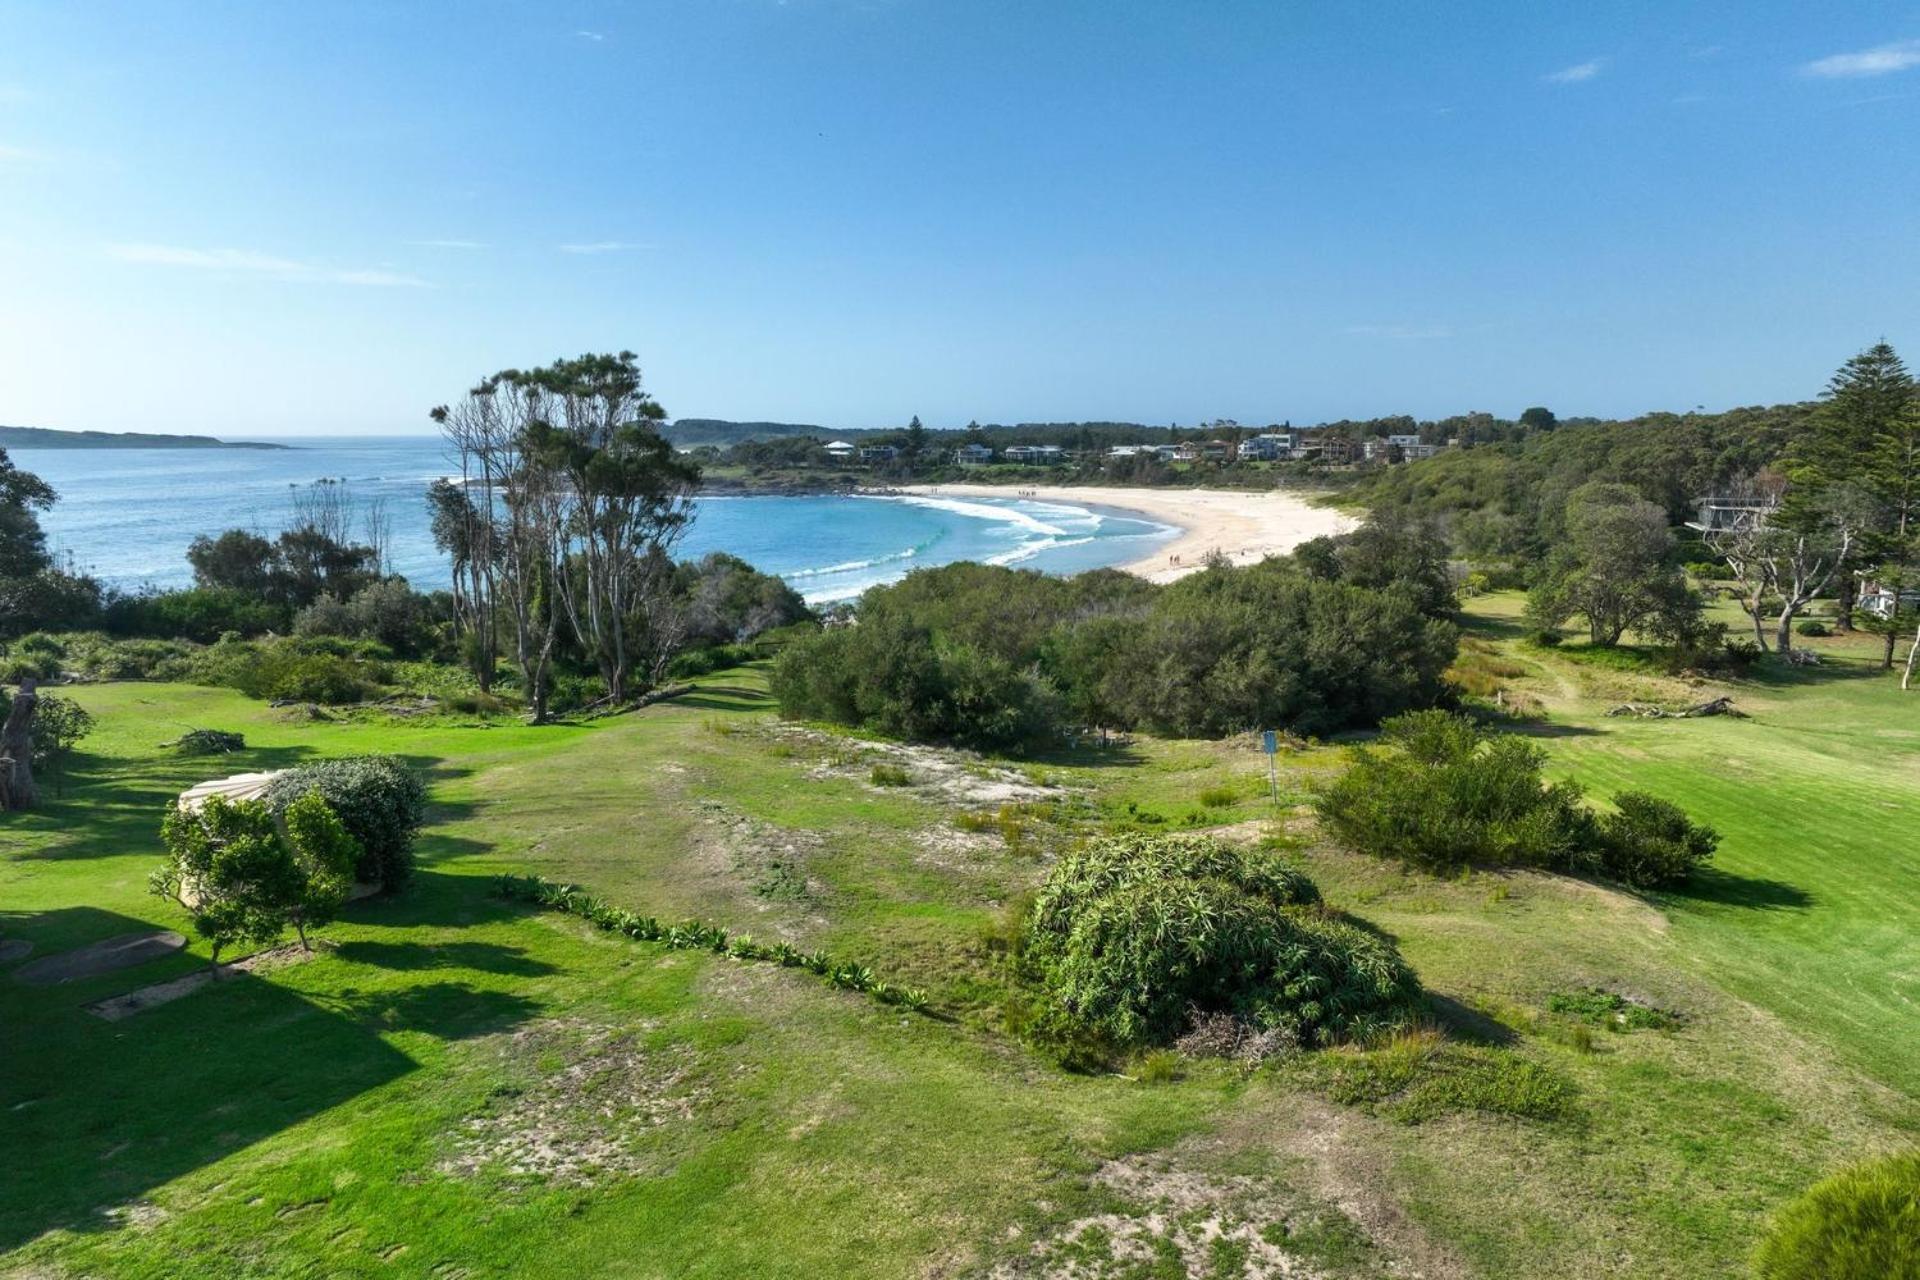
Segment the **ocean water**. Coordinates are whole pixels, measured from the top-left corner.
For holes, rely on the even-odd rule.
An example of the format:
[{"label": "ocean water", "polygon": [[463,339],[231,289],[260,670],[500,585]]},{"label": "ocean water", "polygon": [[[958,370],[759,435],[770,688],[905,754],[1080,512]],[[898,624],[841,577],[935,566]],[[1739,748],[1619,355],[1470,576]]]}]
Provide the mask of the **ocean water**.
[{"label": "ocean water", "polygon": [[[185,550],[196,536],[238,527],[272,535],[290,520],[293,492],[320,479],[344,480],[358,508],[382,497],[391,526],[393,568],[422,590],[447,586],[449,567],[432,542],[424,493],[431,480],[455,470],[437,438],[294,439],[287,450],[176,449],[16,450],[15,464],[54,485],[60,500],[41,520],[61,561],[121,589],[190,585]],[[1177,531],[1136,514],[1058,499],[928,497],[705,497],[677,553],[685,559],[721,549],[786,579],[813,603],[842,600],[918,567],[970,560],[1064,573],[1141,559]]]}]

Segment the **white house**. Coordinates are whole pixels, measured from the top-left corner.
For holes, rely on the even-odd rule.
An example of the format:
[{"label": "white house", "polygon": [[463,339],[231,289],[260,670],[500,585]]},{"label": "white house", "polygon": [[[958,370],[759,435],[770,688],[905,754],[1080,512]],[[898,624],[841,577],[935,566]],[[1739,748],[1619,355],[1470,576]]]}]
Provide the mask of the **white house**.
[{"label": "white house", "polygon": [[1284,434],[1266,433],[1240,442],[1237,455],[1241,460],[1276,461],[1289,457],[1291,452],[1290,436]]},{"label": "white house", "polygon": [[968,443],[958,448],[955,453],[956,462],[963,467],[977,467],[989,465],[993,461],[994,453],[993,448],[981,443]]},{"label": "white house", "polygon": [[852,460],[858,451],[855,446],[845,441],[836,440],[828,443],[823,446],[830,459],[836,462],[847,462]]},{"label": "white house", "polygon": [[1006,448],[1005,453],[1006,461],[1038,465],[1047,465],[1064,461],[1064,451],[1060,446],[1048,445],[1016,445]]}]

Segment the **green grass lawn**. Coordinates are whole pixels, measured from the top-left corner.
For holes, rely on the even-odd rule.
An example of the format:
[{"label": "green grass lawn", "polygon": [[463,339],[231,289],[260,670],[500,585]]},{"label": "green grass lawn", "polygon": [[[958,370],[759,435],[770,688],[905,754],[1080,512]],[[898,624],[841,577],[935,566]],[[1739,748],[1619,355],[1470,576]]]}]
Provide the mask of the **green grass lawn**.
[{"label": "green grass lawn", "polygon": [[[232,980],[115,1024],[81,1006],[204,964],[205,950],[52,989],[1,981],[0,1276],[888,1276],[1022,1274],[1077,1261],[1087,1275],[1185,1275],[1164,1242],[1126,1243],[1148,1217],[1235,1230],[1201,1272],[1237,1276],[1248,1249],[1282,1247],[1309,1274],[1736,1276],[1763,1215],[1833,1166],[1914,1141],[1920,941],[1899,925],[1915,898],[1920,712],[1854,656],[1822,671],[1732,687],[1752,720],[1626,721],[1601,715],[1612,700],[1691,693],[1659,676],[1521,647],[1509,597],[1474,602],[1475,630],[1520,672],[1507,683],[1547,705],[1537,731],[1557,762],[1601,795],[1633,785],[1677,799],[1724,833],[1715,874],[1695,893],[1651,900],[1564,878],[1484,873],[1440,882],[1319,846],[1298,803],[1338,749],[1284,753],[1277,810],[1252,743],[1141,742],[1014,768],[1047,796],[1001,805],[989,788],[1015,775],[908,760],[909,786],[875,785],[873,747],[845,737],[777,731],[756,669],[717,673],[682,701],[579,727],[429,720],[300,722],[224,691],[136,683],[75,689],[100,722],[59,801],[0,825],[0,932],[50,953],[137,928],[181,926],[181,912],[146,893],[163,804],[192,781],[324,755],[396,751],[431,773],[433,808],[417,883],[397,898],[353,904],[314,961]],[[1295,849],[1332,900],[1393,934],[1435,996],[1436,1016],[1500,1061],[1532,1063],[1573,1090],[1566,1114],[1542,1120],[1458,1108],[1415,1123],[1333,1100],[1309,1063],[1241,1071],[1194,1061],[1173,1084],[1065,1074],[1004,1031],[1006,981],[985,944],[1062,843],[1111,826],[1264,832]],[[909,1015],[788,971],[625,941],[490,897],[488,879],[504,869],[581,881],[623,905],[829,949],[932,992],[937,1017]],[[1678,1030],[1587,1037],[1547,999],[1594,983],[1630,991],[1684,1015]],[[250,750],[226,761],[180,760],[156,745],[189,726],[243,730]]]}]

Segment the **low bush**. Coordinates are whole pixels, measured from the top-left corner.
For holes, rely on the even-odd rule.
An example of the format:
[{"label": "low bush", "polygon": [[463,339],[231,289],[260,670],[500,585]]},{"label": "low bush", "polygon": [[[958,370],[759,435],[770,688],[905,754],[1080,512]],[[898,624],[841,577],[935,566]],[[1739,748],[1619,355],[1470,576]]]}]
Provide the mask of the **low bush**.
[{"label": "low bush", "polygon": [[1547,1006],[1550,1011],[1578,1019],[1584,1023],[1618,1032],[1670,1029],[1680,1024],[1680,1015],[1602,988],[1593,987],[1571,992],[1555,993],[1548,998]]},{"label": "low bush", "polygon": [[1349,769],[1315,793],[1314,803],[1325,830],[1350,848],[1438,873],[1450,873],[1468,866],[1524,866],[1592,874],[1640,888],[1669,887],[1683,882],[1712,856],[1719,838],[1711,828],[1693,822],[1675,805],[1644,793],[1626,792],[1614,797],[1618,812],[1598,818],[1582,804],[1582,790],[1571,781],[1548,784],[1543,776],[1546,752],[1521,736],[1487,733],[1462,715],[1435,711],[1414,713],[1385,722],[1381,748],[1355,748]]},{"label": "low bush", "polygon": [[911,774],[905,769],[896,765],[880,763],[872,766],[870,773],[870,780],[875,786],[890,787],[904,787],[912,785],[913,780]]},{"label": "low bush", "polygon": [[399,888],[410,878],[413,867],[413,845],[424,819],[425,791],[421,778],[399,758],[390,756],[364,756],[322,761],[288,770],[270,784],[263,798],[277,813],[310,791],[321,794],[362,850],[355,874],[361,882],[379,884],[389,892]]},{"label": "low bush", "polygon": [[1683,883],[1712,857],[1718,845],[1719,835],[1710,827],[1693,822],[1677,805],[1642,792],[1623,792],[1613,798],[1618,811],[1600,819],[1597,836],[1584,860],[1595,873],[1640,888],[1669,887]]},{"label": "low bush", "polygon": [[102,680],[181,680],[189,678],[195,647],[181,641],[142,639],[114,639],[102,632],[85,632],[67,636],[64,640],[66,669],[72,673]]},{"label": "low bush", "polygon": [[1579,805],[1579,789],[1568,782],[1547,787],[1542,780],[1545,752],[1521,736],[1487,734],[1463,716],[1430,710],[1398,717],[1383,724],[1382,741],[1389,750],[1357,748],[1347,771],[1316,793],[1314,803],[1324,826],[1336,839],[1353,848],[1435,872],[1452,872],[1469,865],[1551,866],[1566,863],[1586,842],[1591,819]]},{"label": "low bush", "polygon": [[1909,1153],[1862,1164],[1823,1180],[1777,1214],[1754,1254],[1753,1265],[1758,1280],[1920,1280],[1920,1153]]},{"label": "low bush", "polygon": [[173,749],[183,756],[201,756],[232,753],[244,750],[246,745],[242,733],[205,729],[192,729],[182,734],[180,738],[162,745]]},{"label": "low bush", "polygon": [[1832,635],[1833,631],[1827,623],[1819,619],[1808,619],[1799,623],[1795,629],[1802,636],[1817,638],[1828,637]]},{"label": "low bush", "polygon": [[193,678],[200,683],[230,687],[253,698],[338,705],[368,700],[378,695],[389,673],[381,663],[387,652],[378,646],[358,645],[332,637],[308,637],[247,641],[229,632],[217,643],[195,653],[190,661]]},{"label": "low bush", "polygon": [[1239,792],[1235,787],[1228,785],[1217,785],[1202,789],[1197,798],[1200,805],[1206,808],[1227,808],[1237,804],[1239,797]]},{"label": "low bush", "polygon": [[1389,942],[1325,910],[1313,882],[1268,853],[1194,836],[1126,835],[1099,840],[1057,862],[1036,899],[1023,937],[1022,966],[1044,1001],[1034,1032],[1067,1055],[1168,1043],[1177,1036],[1195,1013],[1226,1012],[1258,1029],[1283,1029],[1303,1044],[1325,1043],[1395,1024],[1418,993],[1417,981]]}]

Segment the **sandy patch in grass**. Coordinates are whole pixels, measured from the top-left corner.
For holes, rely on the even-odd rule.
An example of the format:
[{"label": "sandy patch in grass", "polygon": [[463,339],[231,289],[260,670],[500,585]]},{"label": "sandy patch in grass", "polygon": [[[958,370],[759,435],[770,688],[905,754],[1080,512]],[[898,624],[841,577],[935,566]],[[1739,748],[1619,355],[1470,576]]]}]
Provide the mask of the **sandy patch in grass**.
[{"label": "sandy patch in grass", "polygon": [[1140,1275],[1180,1274],[1238,1280],[1304,1280],[1356,1274],[1414,1275],[1387,1262],[1345,1214],[1261,1177],[1199,1171],[1180,1162],[1178,1152],[1108,1161],[1091,1178],[1092,1185],[1113,1203],[1110,1210],[1078,1217],[1034,1245],[1025,1257],[1001,1263],[990,1274],[998,1280],[1031,1275],[1080,1280]]},{"label": "sandy patch in grass", "polygon": [[933,746],[848,739],[790,724],[775,724],[767,730],[775,738],[816,748],[823,757],[807,771],[810,778],[850,778],[868,782],[874,764],[886,764],[905,769],[911,782],[905,787],[875,789],[905,791],[957,807],[984,808],[1006,804],[1055,799],[1068,793],[1064,787],[1038,781],[1022,771],[991,763],[973,752]]},{"label": "sandy patch in grass", "polygon": [[328,942],[316,940],[311,951],[295,943],[272,948],[219,967],[204,969],[163,983],[153,984],[123,995],[107,998],[85,1006],[86,1011],[107,1021],[119,1021],[151,1008],[170,1003],[237,974],[259,974],[307,961],[332,945]]},{"label": "sandy patch in grass", "polygon": [[712,1086],[699,1075],[692,1051],[686,1047],[648,1048],[639,1043],[648,1026],[616,1028],[570,1019],[545,1020],[477,1042],[474,1051],[509,1069],[509,1079],[495,1088],[481,1108],[461,1121],[451,1140],[451,1150],[437,1165],[442,1174],[464,1178],[487,1173],[512,1179],[584,1187],[665,1171],[669,1159],[656,1138],[664,1131],[687,1125],[712,1102]]}]

